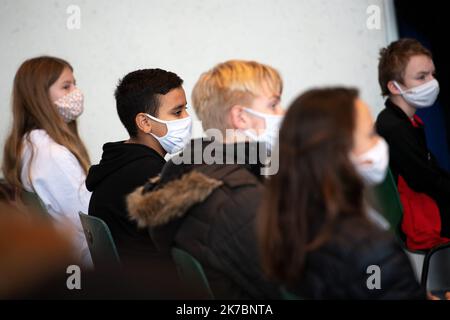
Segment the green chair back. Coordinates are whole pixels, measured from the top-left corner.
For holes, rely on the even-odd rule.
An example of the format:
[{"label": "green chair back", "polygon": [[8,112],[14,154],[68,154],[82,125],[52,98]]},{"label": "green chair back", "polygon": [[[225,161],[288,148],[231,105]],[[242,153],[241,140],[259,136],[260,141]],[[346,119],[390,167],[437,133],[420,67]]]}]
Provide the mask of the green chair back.
[{"label": "green chair back", "polygon": [[[31,209],[35,212],[41,215],[46,218],[50,218],[50,216],[44,204],[37,194],[33,192],[28,192],[24,190],[24,191],[21,192],[20,199],[23,204],[27,207]],[[14,192],[10,186],[4,178],[0,178],[0,185],[8,189],[8,191],[11,190],[11,197],[14,198]]]},{"label": "green chair back", "polygon": [[284,300],[304,300],[301,297],[287,290],[287,289],[283,287],[279,290],[281,290],[281,298]]},{"label": "green chair back", "polygon": [[380,184],[374,187],[375,205],[376,209],[380,212],[389,223],[391,229],[395,234],[401,238],[400,233],[400,228],[402,220],[403,214],[403,210],[402,206],[394,179],[392,174],[390,170],[388,170],[385,180]]},{"label": "green chair back", "polygon": [[214,299],[214,297],[202,266],[194,257],[185,251],[178,248],[172,248],[171,253],[173,259],[177,268],[178,273],[182,281],[191,289],[210,299]]},{"label": "green chair back", "polygon": [[86,238],[92,260],[96,269],[112,269],[120,267],[120,259],[113,239],[110,230],[104,221],[96,217],[84,214],[80,212],[79,214],[81,222]]}]

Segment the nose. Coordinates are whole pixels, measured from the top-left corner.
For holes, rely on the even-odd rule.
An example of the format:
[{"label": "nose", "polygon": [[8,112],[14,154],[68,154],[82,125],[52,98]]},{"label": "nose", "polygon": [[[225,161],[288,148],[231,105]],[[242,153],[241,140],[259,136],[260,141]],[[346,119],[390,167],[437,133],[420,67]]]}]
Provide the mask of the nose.
[{"label": "nose", "polygon": [[286,111],[280,106],[278,106],[275,110],[275,114],[278,115],[284,115]]},{"label": "nose", "polygon": [[182,118],[186,118],[186,117],[190,116],[186,109],[183,109],[181,114],[182,116]]}]

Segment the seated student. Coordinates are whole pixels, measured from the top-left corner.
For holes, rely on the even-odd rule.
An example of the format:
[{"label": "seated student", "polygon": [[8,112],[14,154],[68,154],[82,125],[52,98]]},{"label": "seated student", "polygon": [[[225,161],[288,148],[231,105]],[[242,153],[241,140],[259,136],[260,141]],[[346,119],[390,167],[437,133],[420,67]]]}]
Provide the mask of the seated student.
[{"label": "seated student", "polygon": [[[282,81],[278,72],[269,66],[249,61],[228,61],[201,75],[193,90],[193,106],[208,136],[215,130],[221,133],[210,142],[209,138],[191,141],[190,149],[185,149],[184,153],[189,154],[197,161],[178,164],[178,156],[170,160],[164,168],[160,179],[136,190],[127,200],[131,217],[142,227],[148,227],[155,243],[160,250],[167,251],[172,247],[178,247],[192,254],[203,266],[215,297],[231,299],[246,298],[279,298],[277,288],[265,279],[262,273],[258,254],[255,222],[263,188],[260,172],[261,161],[251,161],[251,150],[259,149],[258,145],[248,143],[250,137],[243,132],[252,130],[262,137],[276,136],[277,132],[265,132],[277,127],[268,124],[264,117],[276,118],[280,122],[283,112],[280,103]],[[203,154],[214,148],[214,161],[209,162]],[[200,141],[200,149],[195,148]],[[261,138],[265,143],[269,140]]]},{"label": "seated student", "polygon": [[[270,278],[278,281],[290,291],[305,299],[398,299],[421,298],[426,297],[416,280],[408,258],[390,233],[379,228],[368,216],[363,199],[364,183],[370,184],[382,182],[387,169],[388,159],[387,144],[374,133],[374,125],[367,105],[359,99],[356,90],[340,88],[310,90],[300,96],[289,108],[282,126],[279,139],[280,167],[278,174],[269,180],[263,203],[260,225],[260,239],[265,270]],[[380,269],[379,280],[375,271],[368,271],[370,266]]]},{"label": "seated student", "polygon": [[12,128],[5,145],[2,169],[6,180],[20,195],[23,190],[36,193],[46,207],[48,212],[57,224],[63,226],[71,225],[75,231],[73,240],[78,250],[78,256],[85,267],[92,267],[92,262],[78,213],[87,212],[90,195],[84,185],[87,171],[90,164],[88,153],[78,133],[76,120],[83,111],[83,94],[76,86],[72,67],[67,61],[52,57],[39,57],[25,61],[15,75],[12,98],[13,120]]},{"label": "seated student", "polygon": [[164,157],[167,152],[171,154],[181,150],[190,138],[191,132],[191,119],[186,110],[186,99],[184,90],[182,86],[183,80],[174,73],[158,69],[146,69],[134,71],[128,74],[120,81],[115,92],[117,111],[120,119],[129,134],[130,138],[124,141],[106,143],[103,147],[103,154],[100,163],[91,167],[86,181],[87,189],[93,192],[89,206],[89,214],[100,218],[106,222],[110,229],[118,250],[122,262],[144,260],[151,257],[151,253],[157,251],[147,233],[138,229],[136,224],[128,219],[125,197],[136,188],[146,183],[148,179],[160,173],[165,162]]},{"label": "seated student", "polygon": [[435,70],[431,53],[417,41],[412,39],[402,39],[392,43],[388,47],[381,50],[379,65],[379,81],[383,96],[387,97],[385,108],[379,115],[376,122],[376,127],[379,134],[384,137],[389,145],[390,153],[390,167],[396,181],[404,213],[401,229],[406,236],[406,246],[411,249],[429,249],[434,246],[450,241],[450,176],[447,172],[440,168],[433,154],[428,150],[425,137],[424,125],[420,118],[415,114],[417,109],[429,107],[433,105],[439,93],[439,85],[434,76]]}]

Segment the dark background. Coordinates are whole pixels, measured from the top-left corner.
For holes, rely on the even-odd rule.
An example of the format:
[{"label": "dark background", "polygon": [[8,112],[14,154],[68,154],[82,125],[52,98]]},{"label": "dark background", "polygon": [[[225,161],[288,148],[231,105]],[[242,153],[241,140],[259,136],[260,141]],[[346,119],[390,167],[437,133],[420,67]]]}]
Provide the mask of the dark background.
[{"label": "dark background", "polygon": [[427,1],[403,0],[394,0],[397,18],[399,34],[400,38],[407,37],[414,38],[418,40],[432,52],[437,74],[436,77],[440,84],[440,95],[435,105],[430,108],[419,110],[417,113],[425,123],[425,130],[427,138],[428,147],[438,159],[440,166],[448,171],[450,170],[449,144],[450,138],[448,127],[450,129],[450,95],[449,91],[450,85],[450,65],[449,61],[450,55],[450,28],[449,24],[450,20],[450,7],[448,1],[429,0]]}]

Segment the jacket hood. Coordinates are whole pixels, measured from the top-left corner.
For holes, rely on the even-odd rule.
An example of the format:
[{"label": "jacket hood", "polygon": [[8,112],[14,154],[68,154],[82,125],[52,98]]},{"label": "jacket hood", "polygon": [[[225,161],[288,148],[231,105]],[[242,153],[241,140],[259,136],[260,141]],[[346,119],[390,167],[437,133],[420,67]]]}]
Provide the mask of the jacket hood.
[{"label": "jacket hood", "polygon": [[[127,203],[129,215],[132,220],[136,221],[139,227],[156,227],[167,223],[177,218],[181,217],[194,205],[203,201],[216,189],[223,184],[223,182],[209,177],[203,173],[193,170],[183,175],[179,178],[168,182],[161,187],[146,193],[143,186],[138,188],[127,197]],[[156,177],[149,181],[153,184],[158,184],[160,178]]]},{"label": "jacket hood", "polygon": [[128,164],[139,159],[149,157],[155,157],[163,159],[156,151],[144,145],[138,144],[126,143],[123,141],[118,142],[113,142],[104,144],[102,158],[99,164],[90,167],[86,180],[86,186],[89,191],[93,191],[100,182],[119,169]]}]

